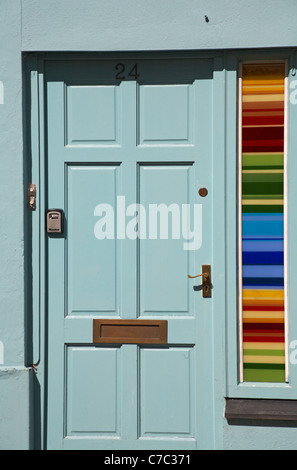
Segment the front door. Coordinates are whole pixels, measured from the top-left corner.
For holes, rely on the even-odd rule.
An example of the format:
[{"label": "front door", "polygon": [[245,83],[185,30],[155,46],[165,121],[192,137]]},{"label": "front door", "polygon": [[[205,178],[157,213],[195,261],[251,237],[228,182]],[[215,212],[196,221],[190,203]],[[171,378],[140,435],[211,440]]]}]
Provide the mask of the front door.
[{"label": "front door", "polygon": [[213,447],[214,398],[213,339],[212,311],[215,288],[209,276],[189,277],[201,274],[203,265],[213,266],[212,212],[214,203],[212,178],[213,158],[213,59],[156,58],[51,61],[45,62],[47,143],[46,175],[47,195],[46,216],[48,365],[47,420],[47,448],[52,449],[193,449]]}]

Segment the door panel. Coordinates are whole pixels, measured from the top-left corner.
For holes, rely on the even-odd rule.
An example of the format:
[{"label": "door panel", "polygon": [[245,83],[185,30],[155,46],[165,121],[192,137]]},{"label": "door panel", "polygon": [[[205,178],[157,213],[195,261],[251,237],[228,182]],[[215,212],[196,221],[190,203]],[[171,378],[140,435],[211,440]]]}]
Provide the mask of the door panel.
[{"label": "door panel", "polygon": [[[121,369],[120,360],[121,349],[112,347],[107,348],[79,347],[69,346],[67,353],[67,419],[66,436],[82,436],[93,434],[104,436],[119,436],[120,426],[121,407],[119,386]],[[84,366],[88,363],[88,367]]]},{"label": "door panel", "polygon": [[[140,239],[140,315],[157,314],[193,314],[193,298],[190,294],[191,286],[185,273],[193,272],[194,266],[189,266],[190,258],[189,250],[184,249],[184,244],[189,245],[187,233],[183,238],[183,221],[185,222],[188,216],[187,208],[193,208],[194,196],[190,189],[194,184],[194,165],[167,165],[162,164],[158,165],[141,165],[140,170],[140,202],[146,211],[148,225],[147,230],[148,239]],[[197,237],[201,230],[201,222],[197,231]]]},{"label": "door panel", "polygon": [[[213,369],[205,366],[206,358],[211,357],[212,331],[207,325],[211,324],[212,298],[202,298],[199,278],[194,282],[186,276],[201,273],[201,264],[212,264],[211,211],[213,201],[211,196],[213,63],[211,59],[142,60],[125,60],[121,65],[115,60],[47,62],[45,67],[47,106],[47,208],[61,208],[65,214],[65,230],[63,236],[47,235],[48,323],[48,387],[47,444],[49,449],[196,449],[212,433],[213,411]],[[93,321],[97,319],[165,320],[167,324],[167,344],[104,344],[93,343]],[[198,188],[205,185],[209,191],[208,198],[199,198]],[[207,215],[202,227],[202,214],[206,207]],[[209,420],[200,420],[207,409]]]},{"label": "door panel", "polygon": [[193,384],[195,381],[195,371],[193,367],[193,348],[179,347],[181,348],[171,347],[167,349],[152,349],[142,348],[140,357],[141,377],[140,387],[141,393],[141,413],[140,417],[141,429],[141,436],[156,436],[169,435],[183,437],[193,437],[194,433],[194,429],[193,425],[195,414],[195,409],[194,396],[192,396]]},{"label": "door panel", "polygon": [[165,144],[169,145],[184,144],[192,144],[193,116],[193,111],[192,107],[193,101],[193,86],[189,84],[164,85],[140,85],[139,90],[139,109],[140,125],[139,127],[140,137],[139,141],[140,145],[150,144],[151,145],[158,145]]},{"label": "door panel", "polygon": [[[91,313],[109,312],[117,315],[119,310],[117,266],[119,262],[119,255],[116,250],[116,239],[101,239],[99,248],[97,239],[93,232],[98,232],[94,215],[102,211],[99,207],[96,211],[99,201],[104,201],[112,207],[116,207],[117,196],[120,192],[119,183],[120,165],[81,166],[67,165],[66,170],[67,183],[65,187],[65,201],[67,201],[67,240],[66,245],[68,306],[67,315],[87,315]],[[91,210],[84,210],[87,206]]]}]

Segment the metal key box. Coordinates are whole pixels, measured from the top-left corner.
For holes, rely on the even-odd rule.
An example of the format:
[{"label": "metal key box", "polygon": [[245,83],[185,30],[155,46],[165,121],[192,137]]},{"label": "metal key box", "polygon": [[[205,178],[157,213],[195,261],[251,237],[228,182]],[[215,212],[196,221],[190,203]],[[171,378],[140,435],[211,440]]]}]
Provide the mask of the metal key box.
[{"label": "metal key box", "polygon": [[51,233],[62,234],[63,232],[63,211],[59,209],[52,209],[47,211],[46,220],[46,227],[47,233]]}]

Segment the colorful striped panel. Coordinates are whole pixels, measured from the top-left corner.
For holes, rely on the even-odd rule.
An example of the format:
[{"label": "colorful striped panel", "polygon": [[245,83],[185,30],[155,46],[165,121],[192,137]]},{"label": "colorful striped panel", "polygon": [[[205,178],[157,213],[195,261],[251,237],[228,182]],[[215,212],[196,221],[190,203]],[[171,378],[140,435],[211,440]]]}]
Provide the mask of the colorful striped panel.
[{"label": "colorful striped panel", "polygon": [[243,359],[243,381],[262,382],[285,382],[285,339],[284,316],[284,162],[284,99],[285,67],[283,63],[265,64],[246,64],[242,66],[242,202],[242,317]]}]

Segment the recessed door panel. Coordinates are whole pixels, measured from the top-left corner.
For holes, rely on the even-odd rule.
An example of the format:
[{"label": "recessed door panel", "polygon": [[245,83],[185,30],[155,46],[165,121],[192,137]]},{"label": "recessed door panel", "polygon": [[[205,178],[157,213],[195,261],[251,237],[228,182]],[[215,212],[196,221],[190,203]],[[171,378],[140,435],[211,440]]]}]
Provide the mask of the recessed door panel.
[{"label": "recessed door panel", "polygon": [[99,85],[95,86],[87,85],[81,86],[68,86],[65,91],[66,99],[66,141],[67,145],[101,145],[114,144],[118,143],[119,135],[118,118],[120,102],[119,91],[119,87]]},{"label": "recessed door panel", "polygon": [[118,436],[120,431],[120,420],[121,412],[120,389],[121,376],[120,363],[120,348],[70,347],[67,352],[67,382],[66,389],[67,415],[65,420],[67,424],[66,431],[66,436],[102,435]]},{"label": "recessed door panel", "polygon": [[[67,201],[67,281],[65,285],[68,295],[68,315],[86,315],[103,312],[118,313],[118,298],[119,282],[117,274],[118,264],[120,260],[116,248],[116,241],[114,235],[114,214],[113,210],[116,206],[117,196],[119,189],[119,174],[121,170],[119,165],[97,165],[75,166],[71,165],[66,167],[67,183],[65,197]],[[104,200],[104,205],[100,204]]]},{"label": "recessed door panel", "polygon": [[[190,287],[186,273],[192,272],[191,257],[189,248],[194,248],[195,240],[200,245],[201,229],[201,207],[198,203],[194,208],[194,194],[190,192],[194,184],[194,166],[187,164],[178,165],[174,164],[144,165],[140,167],[140,202],[145,209],[147,222],[146,239],[140,239],[140,314],[160,314],[164,313],[173,314],[193,314],[193,303],[190,297]],[[194,226],[194,216],[196,212],[197,223],[190,240],[189,236],[191,221]]]},{"label": "recessed door panel", "polygon": [[167,349],[141,349],[141,382],[140,386],[141,392],[141,432],[142,436],[156,436],[165,435],[173,437],[179,436],[188,437],[193,437],[193,425],[195,417],[194,401],[195,391],[193,385],[195,382],[195,371],[192,364],[193,358],[193,353],[192,348],[176,348],[172,347]]}]

